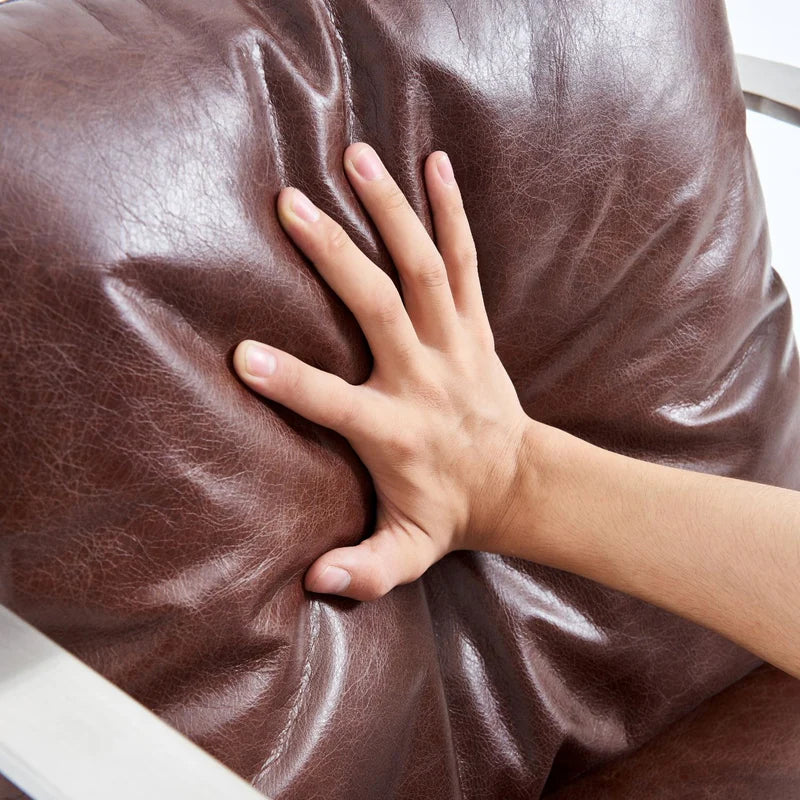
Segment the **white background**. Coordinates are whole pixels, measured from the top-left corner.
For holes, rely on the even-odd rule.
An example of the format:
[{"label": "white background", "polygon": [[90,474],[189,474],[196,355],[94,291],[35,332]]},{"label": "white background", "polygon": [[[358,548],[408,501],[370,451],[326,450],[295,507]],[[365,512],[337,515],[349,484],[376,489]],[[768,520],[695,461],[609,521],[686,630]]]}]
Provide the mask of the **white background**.
[{"label": "white background", "polygon": [[[787,285],[792,301],[795,331],[800,339],[800,128],[748,110],[747,127],[765,197],[772,247],[772,264]],[[800,67],[800,0],[727,0],[728,15],[735,49],[739,53],[751,55]]]}]

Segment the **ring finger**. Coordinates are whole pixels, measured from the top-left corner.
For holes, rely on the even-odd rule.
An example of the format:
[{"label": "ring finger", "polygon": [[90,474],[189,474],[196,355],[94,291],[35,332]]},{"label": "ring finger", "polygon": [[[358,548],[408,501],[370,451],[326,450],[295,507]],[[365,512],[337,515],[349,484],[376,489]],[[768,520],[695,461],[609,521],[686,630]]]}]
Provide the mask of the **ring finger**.
[{"label": "ring finger", "polygon": [[294,241],[312,261],[325,280],[353,313],[367,338],[375,360],[406,361],[419,342],[400,295],[391,278],[361,252],[341,226],[311,203],[309,199],[295,187],[282,190],[278,198],[278,211],[280,220]]}]

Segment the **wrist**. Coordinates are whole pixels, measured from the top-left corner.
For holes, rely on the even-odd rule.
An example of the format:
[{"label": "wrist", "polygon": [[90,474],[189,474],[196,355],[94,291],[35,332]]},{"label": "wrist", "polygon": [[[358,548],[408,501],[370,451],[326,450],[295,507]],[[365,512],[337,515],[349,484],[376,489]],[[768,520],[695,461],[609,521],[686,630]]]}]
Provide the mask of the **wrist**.
[{"label": "wrist", "polygon": [[561,495],[561,466],[569,456],[566,452],[572,440],[581,441],[558,429],[527,417],[520,425],[507,472],[508,477],[497,497],[497,509],[492,524],[484,530],[476,531],[479,541],[472,545],[476,549],[547,563],[554,557],[549,510],[554,496]]}]

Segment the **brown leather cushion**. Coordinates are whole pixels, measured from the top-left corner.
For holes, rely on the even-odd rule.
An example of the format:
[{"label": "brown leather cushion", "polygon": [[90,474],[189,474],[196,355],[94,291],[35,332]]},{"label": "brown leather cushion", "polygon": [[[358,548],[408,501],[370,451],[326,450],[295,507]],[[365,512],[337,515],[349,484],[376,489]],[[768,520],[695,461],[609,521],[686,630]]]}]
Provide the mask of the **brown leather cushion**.
[{"label": "brown leather cushion", "polygon": [[528,798],[635,748],[755,667],[757,659],[704,629],[575,576],[494,555],[458,552],[374,604],[308,595],[300,582],[309,563],[330,547],[356,542],[371,529],[375,503],[368,474],[343,439],[249,393],[232,374],[230,352],[242,337],[260,338],[356,383],[369,375],[371,357],[354,319],[280,230],[273,205],[280,185],[297,185],[340,221],[370,256],[396,274],[341,169],[341,153],[351,140],[373,143],[430,229],[420,164],[433,148],[450,152],[478,243],[483,289],[498,348],[529,414],[611,449],[671,464],[800,488],[797,362],[786,292],[769,265],[764,211],[747,143],[722,1],[653,0],[637,3],[464,0],[279,0],[17,1],[0,5],[0,328],[3,345],[0,357],[0,599],[271,795],[328,798]]},{"label": "brown leather cushion", "polygon": [[608,765],[551,796],[555,800],[670,800],[683,797],[704,800],[785,800],[797,796],[800,785],[800,681],[768,665],[764,665],[705,703],[630,756]]}]

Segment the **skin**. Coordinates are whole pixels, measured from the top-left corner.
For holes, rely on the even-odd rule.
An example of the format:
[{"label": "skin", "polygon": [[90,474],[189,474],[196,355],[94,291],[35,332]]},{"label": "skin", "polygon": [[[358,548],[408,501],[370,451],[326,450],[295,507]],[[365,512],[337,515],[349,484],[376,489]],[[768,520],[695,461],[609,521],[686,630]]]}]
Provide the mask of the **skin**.
[{"label": "skin", "polygon": [[306,589],[369,601],[419,577],[440,558],[453,550],[474,549],[514,556],[571,571],[660,606],[713,629],[800,678],[800,492],[644,462],[607,451],[527,417],[496,351],[480,288],[476,250],[449,159],[441,150],[430,154],[424,164],[425,183],[434,218],[435,244],[372,148],[361,141],[344,150],[344,170],[383,239],[399,273],[402,297],[389,277],[356,247],[339,224],[315,207],[297,188],[282,188],[276,205],[282,226],[353,313],[365,333],[375,362],[368,382],[356,387],[267,344],[246,340],[237,345],[233,360],[237,373],[251,389],[346,437],[370,472],[379,498],[375,533],[355,546],[336,548],[319,557],[305,574]]}]

